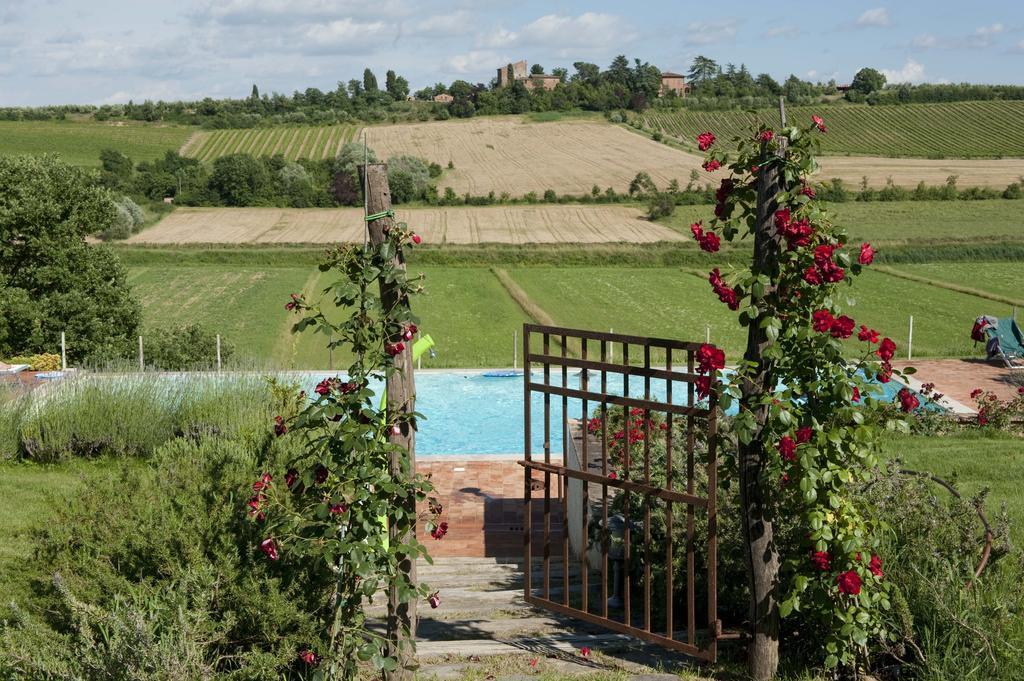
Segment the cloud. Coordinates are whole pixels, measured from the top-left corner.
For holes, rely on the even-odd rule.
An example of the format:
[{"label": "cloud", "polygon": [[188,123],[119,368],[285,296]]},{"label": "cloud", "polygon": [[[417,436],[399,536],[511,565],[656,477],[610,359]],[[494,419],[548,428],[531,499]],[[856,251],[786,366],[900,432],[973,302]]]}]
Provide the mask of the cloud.
[{"label": "cloud", "polygon": [[925,67],[920,63],[912,59],[908,59],[900,69],[891,70],[887,69],[881,69],[881,73],[886,77],[887,83],[910,83],[914,84],[918,83],[925,82]]},{"label": "cloud", "polygon": [[936,47],[940,44],[939,38],[932,34],[922,34],[912,39],[910,46],[919,49],[930,49]]},{"label": "cloud", "polygon": [[771,27],[767,30],[764,35],[769,38],[774,38],[778,37],[785,38],[798,38],[801,32],[800,27],[796,25],[782,25]]},{"label": "cloud", "polygon": [[268,25],[277,27],[298,24],[348,19],[375,19],[404,17],[413,14],[413,7],[403,0],[379,0],[373,3],[367,3],[360,0],[206,0],[191,16],[199,21],[228,25]]},{"label": "cloud", "polygon": [[490,70],[492,77],[500,65],[508,63],[512,60],[505,56],[489,50],[475,50],[462,54],[454,55],[445,60],[442,65],[442,70],[448,73],[463,74],[475,74]]},{"label": "cloud", "polygon": [[856,22],[857,27],[884,27],[890,25],[890,19],[887,8],[881,7],[867,10],[860,15]]},{"label": "cloud", "polygon": [[507,30],[502,26],[489,33],[478,37],[477,42],[477,47],[494,48],[507,47],[515,44],[519,39],[519,34],[515,32]]},{"label": "cloud", "polygon": [[635,38],[635,34],[624,19],[615,15],[603,13],[586,12],[578,16],[550,14],[538,18],[523,27],[513,44],[525,44],[543,46],[553,50],[560,54],[568,54],[576,49],[591,51],[600,51],[613,46],[618,47],[630,42]]},{"label": "cloud", "polygon": [[954,37],[940,37],[933,34],[922,34],[911,40],[910,47],[917,49],[938,49],[945,50],[968,49],[985,49],[994,45],[996,37],[1005,32],[1006,28],[1000,23],[995,23],[988,26],[979,27],[972,34]]},{"label": "cloud", "polygon": [[725,19],[703,22],[693,22],[688,25],[687,30],[688,35],[684,42],[688,45],[706,45],[723,42],[730,42],[735,39],[738,27],[742,22],[734,17]]},{"label": "cloud", "polygon": [[453,36],[468,31],[472,26],[472,16],[467,10],[459,10],[451,13],[431,16],[417,22],[410,28],[410,32],[415,35],[444,36]]},{"label": "cloud", "polygon": [[321,24],[311,25],[303,31],[303,52],[319,54],[358,54],[365,53],[381,46],[384,41],[394,37],[395,28],[380,21],[367,23],[354,21],[350,17]]}]

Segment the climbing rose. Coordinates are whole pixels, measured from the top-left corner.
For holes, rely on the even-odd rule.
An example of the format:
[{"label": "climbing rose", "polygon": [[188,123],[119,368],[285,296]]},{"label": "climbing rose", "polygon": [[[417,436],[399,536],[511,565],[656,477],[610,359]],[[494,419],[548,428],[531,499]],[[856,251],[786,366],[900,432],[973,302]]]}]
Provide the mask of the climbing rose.
[{"label": "climbing rose", "polygon": [[878,332],[863,325],[861,325],[858,335],[859,340],[871,343],[879,343],[879,336]]},{"label": "climbing rose", "polygon": [[608,478],[612,480],[617,480],[618,477],[616,471],[612,471],[608,473]]},{"label": "climbing rose", "polygon": [[759,138],[760,142],[770,142],[774,137],[774,132],[771,130],[765,130],[760,133]]},{"label": "climbing rose", "polygon": [[812,553],[811,557],[811,561],[820,571],[828,571],[830,568],[830,557],[828,552],[824,551],[817,551]]},{"label": "climbing rose", "polygon": [[266,538],[259,545],[260,550],[271,560],[276,561],[278,558],[278,550],[276,542],[273,538]]},{"label": "climbing rose", "polygon": [[869,566],[869,570],[877,577],[881,578],[885,575],[882,569],[882,559],[876,555],[872,555]]},{"label": "climbing rose", "polygon": [[813,436],[813,429],[809,426],[800,427],[796,432],[796,440],[797,444],[803,444],[809,442]]},{"label": "climbing rose", "polygon": [[824,333],[829,331],[834,321],[832,314],[827,310],[822,309],[814,312],[812,316],[813,322],[813,329],[817,332]]},{"label": "climbing rose", "polygon": [[796,444],[790,436],[786,435],[780,439],[777,446],[781,457],[787,461],[796,461]]},{"label": "climbing rose", "polygon": [[817,269],[813,266],[806,269],[803,276],[804,281],[813,285],[820,285],[823,281]]},{"label": "climbing rose", "polygon": [[712,345],[704,343],[700,346],[695,354],[698,365],[698,371],[703,374],[718,370],[723,369],[725,365],[725,354],[723,350]]},{"label": "climbing rose", "polygon": [[348,509],[347,505],[338,503],[340,504],[332,504],[329,509],[331,514],[336,515],[344,514]]},{"label": "climbing rose", "polygon": [[439,592],[433,592],[428,598],[428,603],[433,610],[440,606],[441,600]]},{"label": "climbing rose", "polygon": [[290,469],[286,472],[285,479],[286,485],[288,488],[292,488],[298,478],[298,471],[295,469]]},{"label": "climbing rose", "polygon": [[855,321],[846,315],[842,315],[834,320],[830,327],[830,332],[833,337],[839,339],[845,339],[851,336],[855,325]]},{"label": "climbing rose", "polygon": [[441,522],[430,533],[432,537],[436,540],[440,540],[447,534],[449,527],[447,522]]},{"label": "climbing rose", "polygon": [[268,473],[263,473],[257,482],[253,483],[252,488],[254,492],[259,492],[270,487],[272,480],[272,476]]},{"label": "climbing rose", "polygon": [[877,373],[877,380],[882,383],[887,383],[891,381],[892,373],[893,369],[891,365],[888,361],[883,361]]},{"label": "climbing rose", "polygon": [[583,657],[589,657],[591,650],[589,647],[584,646],[580,648],[580,652]]},{"label": "climbing rose", "polygon": [[706,399],[710,396],[711,386],[711,376],[701,376],[696,379],[695,384],[697,395],[699,399]]},{"label": "climbing rose", "polygon": [[287,426],[281,416],[276,416],[274,422],[274,426],[273,428],[275,435],[279,437],[284,435],[287,431]]},{"label": "climbing rose", "polygon": [[419,328],[414,324],[409,324],[405,329],[403,333],[403,338],[407,341],[411,341],[417,332]]},{"label": "climbing rose", "polygon": [[302,661],[306,664],[311,666],[315,666],[319,663],[320,659],[318,655],[312,651],[307,649],[300,652],[299,656]]},{"label": "climbing rose", "polygon": [[884,361],[889,361],[894,357],[896,346],[894,342],[889,338],[887,337],[882,340],[879,348],[876,352],[877,356],[879,357]]},{"label": "climbing rose", "polygon": [[777,229],[782,229],[789,225],[791,218],[791,212],[789,208],[782,208],[774,213],[774,222]]},{"label": "climbing rose", "polygon": [[813,123],[817,128],[822,133],[826,132],[826,127],[824,123],[823,118],[817,115],[812,115],[811,118]]},{"label": "climbing rose", "polygon": [[816,197],[816,193],[814,189],[809,185],[804,184],[799,193],[813,199]]},{"label": "climbing rose", "polygon": [[714,144],[716,137],[710,132],[703,132],[697,136],[698,148],[702,151],[706,151]]},{"label": "climbing rose", "polygon": [[719,161],[712,159],[711,160],[705,161],[702,165],[703,169],[708,172],[713,172],[719,169],[721,165]]},{"label": "climbing rose", "polygon": [[391,356],[394,357],[402,353],[405,349],[405,344],[400,341],[399,342],[386,344],[385,348],[387,353]]},{"label": "climbing rose", "polygon": [[317,384],[314,390],[318,395],[324,396],[328,395],[331,391],[337,387],[340,382],[335,376],[330,378],[326,378]]},{"label": "climbing rose", "polygon": [[412,242],[417,245],[419,245],[422,241],[421,237],[417,234],[413,233],[411,237]]},{"label": "climbing rose", "polygon": [[869,243],[863,243],[861,246],[858,262],[863,265],[868,265],[872,264],[874,258],[875,252]]},{"label": "climbing rose", "polygon": [[296,309],[301,302],[301,298],[300,294],[292,293],[294,294],[290,294],[291,299],[292,300],[285,305],[285,309],[289,311]]},{"label": "climbing rose", "polygon": [[855,596],[860,593],[862,581],[858,573],[852,569],[837,576],[837,581],[839,589],[843,594]]},{"label": "climbing rose", "polygon": [[858,387],[854,387],[853,389],[852,400],[854,402],[860,402],[861,397],[860,392]]},{"label": "climbing rose", "polygon": [[327,480],[328,476],[328,469],[321,464],[316,467],[314,475],[314,479],[316,484],[323,484]]},{"label": "climbing rose", "polygon": [[920,403],[917,397],[908,388],[902,388],[898,393],[898,398],[900,402],[902,411],[906,412],[910,412],[919,407]]},{"label": "climbing rose", "polygon": [[983,390],[980,388],[975,388],[970,394],[971,399],[975,399],[977,398],[983,394]]},{"label": "climbing rose", "polygon": [[718,268],[714,268],[709,275],[709,281],[713,290],[718,296],[720,301],[727,304],[731,310],[737,310],[739,306],[738,296],[735,290],[725,285]]},{"label": "climbing rose", "polygon": [[699,242],[700,249],[710,253],[714,253],[718,251],[720,247],[720,238],[713,232],[706,232],[703,237]]}]

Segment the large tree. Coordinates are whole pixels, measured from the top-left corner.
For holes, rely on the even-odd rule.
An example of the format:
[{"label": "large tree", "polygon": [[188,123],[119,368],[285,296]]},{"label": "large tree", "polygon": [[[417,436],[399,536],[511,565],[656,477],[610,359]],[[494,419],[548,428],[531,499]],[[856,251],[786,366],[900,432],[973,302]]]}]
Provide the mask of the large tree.
[{"label": "large tree", "polygon": [[718,64],[714,60],[699,54],[693,61],[689,72],[686,77],[690,82],[696,85],[704,81],[709,80],[717,76],[720,71]]},{"label": "large tree", "polygon": [[866,67],[859,70],[855,75],[851,85],[851,89],[862,94],[866,95],[883,88],[886,82],[886,76],[874,68]]},{"label": "large tree", "polygon": [[68,358],[76,363],[91,357],[109,356],[125,348],[139,327],[141,308],[129,289],[125,270],[109,248],[87,244],[85,236],[108,229],[118,216],[111,194],[83,171],[52,156],[0,157],[0,273],[0,358],[17,354],[59,351],[60,333],[66,331]]}]

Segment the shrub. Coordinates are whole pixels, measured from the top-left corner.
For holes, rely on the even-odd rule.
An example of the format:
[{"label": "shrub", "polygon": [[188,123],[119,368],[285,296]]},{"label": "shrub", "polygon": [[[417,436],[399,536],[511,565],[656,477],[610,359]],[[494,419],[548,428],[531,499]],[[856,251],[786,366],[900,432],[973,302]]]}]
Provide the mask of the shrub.
[{"label": "shrub", "polygon": [[15,365],[24,364],[28,364],[31,371],[55,371],[61,369],[61,358],[59,354],[46,353],[41,354],[25,355],[12,357],[4,361],[9,364]]},{"label": "shrub", "polygon": [[675,201],[673,195],[667,192],[658,192],[649,197],[648,210],[648,218],[652,220],[669,216],[673,214],[675,209]]},{"label": "shrub", "polygon": [[429,167],[425,161],[416,157],[405,155],[391,157],[388,161],[388,180],[394,202],[399,203],[404,203],[424,198],[431,177]]},{"label": "shrub", "polygon": [[[200,325],[188,324],[176,328],[154,329],[148,331],[145,335],[144,358],[148,367],[168,371],[198,370],[216,368],[217,354],[217,335],[212,331]],[[221,338],[221,363],[226,363],[234,354],[234,345]]]},{"label": "shrub", "polygon": [[547,189],[544,191],[543,198],[544,202],[550,203],[554,203],[558,201],[558,197],[555,191],[551,189]]},{"label": "shrub", "polygon": [[261,443],[254,447],[219,439],[172,442],[154,452],[154,468],[126,467],[120,476],[94,484],[57,506],[55,520],[36,533],[36,554],[28,566],[38,593],[26,597],[0,627],[0,676],[22,678],[166,679],[233,678],[298,678],[298,651],[317,644],[323,625],[318,620],[319,609],[330,600],[330,572],[267,562],[254,549],[259,529],[247,523],[244,490],[251,481],[252,470],[268,468],[288,446],[286,439],[270,442],[268,427]]}]

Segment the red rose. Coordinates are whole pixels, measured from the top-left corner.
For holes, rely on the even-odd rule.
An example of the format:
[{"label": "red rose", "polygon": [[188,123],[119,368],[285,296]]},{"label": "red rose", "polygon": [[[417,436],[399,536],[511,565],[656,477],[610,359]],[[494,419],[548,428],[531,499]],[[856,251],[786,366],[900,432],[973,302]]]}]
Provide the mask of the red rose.
[{"label": "red rose", "polygon": [[919,407],[920,403],[917,397],[907,388],[903,388],[899,391],[897,396],[900,402],[902,411],[906,412],[910,412]]},{"label": "red rose", "polygon": [[863,325],[861,325],[858,334],[858,340],[865,341],[871,343],[879,343],[879,336],[878,332]]},{"label": "red rose", "polygon": [[804,426],[796,430],[796,440],[797,444],[803,444],[808,442],[812,439],[814,431],[810,426]]},{"label": "red rose", "polygon": [[835,245],[826,244],[824,245],[820,245],[814,249],[814,255],[813,255],[815,263],[819,266],[831,261],[833,254],[836,249]]},{"label": "red rose", "polygon": [[862,582],[861,578],[857,572],[852,570],[837,575],[837,581],[840,592],[847,595],[857,596],[860,593]]},{"label": "red rose", "polygon": [[983,394],[983,390],[980,388],[975,388],[970,394],[971,399],[976,399]]},{"label": "red rose", "polygon": [[434,592],[427,599],[429,604],[432,609],[436,609],[441,604],[441,599],[438,592]]},{"label": "red rose", "polygon": [[715,143],[716,138],[710,131],[701,133],[697,136],[698,148],[702,151],[706,151]]},{"label": "red rose", "polygon": [[278,559],[278,548],[274,538],[266,538],[260,543],[259,548],[270,560],[275,561]]},{"label": "red rose", "polygon": [[986,410],[983,408],[979,410],[977,417],[977,424],[980,426],[985,426],[988,422],[988,418],[986,414]]},{"label": "red rose", "polygon": [[854,402],[860,402],[861,397],[860,392],[858,387],[854,387],[853,389],[852,400]]},{"label": "red rose", "polygon": [[329,512],[333,515],[340,515],[346,513],[348,509],[347,505],[339,503],[330,505]]},{"label": "red rose", "polygon": [[281,416],[276,416],[274,421],[274,425],[273,430],[276,436],[280,437],[287,433],[287,426]]},{"label": "red rose", "polygon": [[252,488],[254,492],[259,492],[265,489],[270,487],[272,480],[272,476],[268,473],[264,473],[257,482],[253,483]]},{"label": "red rose", "polygon": [[312,651],[307,649],[300,652],[299,657],[306,665],[314,666],[318,664],[320,660],[320,658],[317,654]]},{"label": "red rose", "polygon": [[831,335],[835,338],[840,339],[845,339],[851,336],[855,325],[855,321],[846,315],[842,315],[834,320],[831,325],[829,330]]},{"label": "red rose", "polygon": [[706,399],[710,396],[711,386],[711,376],[701,376],[696,379],[695,384],[695,388],[699,399]]},{"label": "red rose", "polygon": [[711,160],[705,161],[702,165],[703,169],[708,172],[713,172],[719,169],[721,165],[719,161],[712,159]]},{"label": "red rose", "polygon": [[385,347],[386,352],[391,356],[394,357],[402,353],[405,349],[405,344],[400,341],[399,342],[386,344]]},{"label": "red rose", "polygon": [[725,354],[723,350],[712,345],[704,343],[700,346],[695,354],[698,365],[698,372],[704,374],[725,368]]},{"label": "red rose", "polygon": [[448,531],[449,527],[448,522],[441,522],[430,533],[432,537],[436,540],[440,540],[444,538]]},{"label": "red rose", "polygon": [[799,193],[813,199],[816,197],[816,193],[814,189],[810,185],[804,184]]},{"label": "red rose", "polygon": [[1024,395],[1024,386],[1017,388],[1017,393],[1020,395]]},{"label": "red rose", "polygon": [[285,305],[285,309],[290,311],[298,308],[301,303],[301,295],[296,293],[289,294],[292,300]]},{"label": "red rose", "polygon": [[617,480],[617,474],[615,471],[611,471],[610,473],[609,471],[608,478],[611,480]]},{"label": "red rose", "polygon": [[403,333],[403,338],[407,341],[411,341],[417,332],[419,328],[414,324],[409,324],[405,329]]},{"label": "red rose", "polygon": [[831,313],[827,310],[822,309],[814,312],[812,316],[813,322],[813,329],[817,332],[824,333],[829,331],[834,321],[834,318]]},{"label": "red rose", "polygon": [[780,486],[784,487],[788,485],[790,481],[790,477],[788,473],[784,473],[781,478],[780,481]]},{"label": "red rose", "polygon": [[782,230],[789,225],[791,218],[791,212],[789,208],[782,208],[775,212],[774,217],[774,223],[777,229]]},{"label": "red rose", "polygon": [[298,471],[294,469],[289,469],[286,473],[285,477],[286,485],[289,489],[293,487],[298,478]]},{"label": "red rose", "polygon": [[587,656],[588,658],[591,653],[591,649],[588,647],[584,646],[580,648],[580,652],[582,656],[586,658]]},{"label": "red rose", "polygon": [[877,373],[877,380],[882,383],[887,383],[891,381],[893,369],[891,365],[888,361],[883,361]]},{"label": "red rose", "polygon": [[884,573],[882,569],[882,559],[876,555],[872,555],[869,565],[869,569],[872,573],[874,575],[880,578],[884,577]]},{"label": "red rose", "polygon": [[826,127],[821,116],[816,115],[812,115],[811,118],[813,123],[817,128],[822,133],[826,132]]},{"label": "red rose", "polygon": [[790,436],[786,435],[779,440],[777,447],[781,457],[787,461],[796,461],[796,444]]},{"label": "red rose", "polygon": [[414,244],[419,245],[422,241],[421,237],[417,234],[413,233],[411,236],[411,239]]},{"label": "red rose", "polygon": [[882,340],[879,348],[876,352],[877,356],[881,358],[884,361],[889,361],[894,357],[896,346],[894,342],[889,338],[887,337]]},{"label": "red rose", "polygon": [[716,233],[710,231],[705,233],[698,243],[701,249],[707,252],[713,253],[718,251],[720,247],[720,239]]},{"label": "red rose", "polygon": [[811,563],[821,571],[828,571],[830,568],[830,556],[828,552],[824,551],[816,551],[811,554]]},{"label": "red rose", "polygon": [[819,285],[823,283],[823,281],[817,269],[813,266],[807,268],[804,273],[803,276],[804,281],[812,285]]},{"label": "red rose", "polygon": [[772,130],[765,130],[760,133],[758,138],[761,142],[765,142],[765,143],[769,142],[774,138],[774,134]]},{"label": "red rose", "polygon": [[875,252],[869,243],[863,243],[861,246],[858,262],[863,265],[868,265],[872,264],[874,258]]}]

